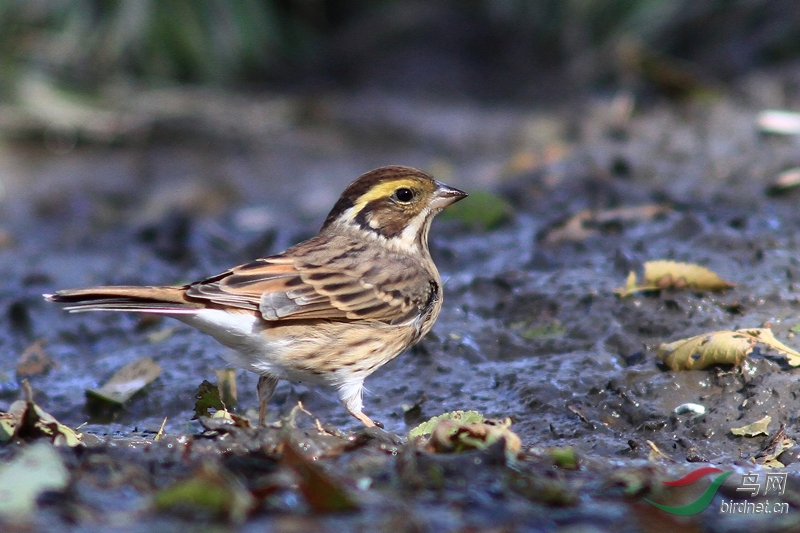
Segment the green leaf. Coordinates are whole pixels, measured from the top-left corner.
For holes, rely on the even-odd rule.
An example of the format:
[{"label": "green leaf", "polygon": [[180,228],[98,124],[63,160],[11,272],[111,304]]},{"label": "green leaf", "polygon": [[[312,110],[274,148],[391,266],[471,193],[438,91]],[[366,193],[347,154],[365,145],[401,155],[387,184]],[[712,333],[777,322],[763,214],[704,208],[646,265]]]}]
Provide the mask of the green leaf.
[{"label": "green leaf", "polygon": [[195,413],[194,419],[204,416],[210,415],[209,409],[224,410],[225,406],[220,397],[219,388],[205,379],[200,385],[195,396],[196,400],[194,409]]},{"label": "green leaf", "polygon": [[483,415],[475,411],[459,411],[450,412],[436,416],[420,424],[410,431],[408,435],[410,439],[432,434],[437,423],[441,420],[453,420],[460,421],[464,423],[477,422],[482,422],[484,418]]}]

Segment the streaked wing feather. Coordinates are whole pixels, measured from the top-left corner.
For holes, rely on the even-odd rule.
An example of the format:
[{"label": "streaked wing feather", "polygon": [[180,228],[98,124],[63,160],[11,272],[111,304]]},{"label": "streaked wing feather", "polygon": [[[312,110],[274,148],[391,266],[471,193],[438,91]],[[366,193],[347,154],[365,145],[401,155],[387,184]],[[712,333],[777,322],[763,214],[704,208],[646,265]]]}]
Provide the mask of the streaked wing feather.
[{"label": "streaked wing feather", "polygon": [[427,298],[427,294],[408,293],[409,277],[415,270],[412,262],[398,281],[379,269],[369,269],[366,261],[354,262],[349,269],[339,262],[330,266],[295,261],[290,253],[291,249],[284,254],[248,263],[206,281],[191,285],[187,290],[187,296],[223,305],[259,310],[266,321],[289,318],[302,319],[331,319],[376,320],[391,322],[401,321],[416,314],[421,298]]}]

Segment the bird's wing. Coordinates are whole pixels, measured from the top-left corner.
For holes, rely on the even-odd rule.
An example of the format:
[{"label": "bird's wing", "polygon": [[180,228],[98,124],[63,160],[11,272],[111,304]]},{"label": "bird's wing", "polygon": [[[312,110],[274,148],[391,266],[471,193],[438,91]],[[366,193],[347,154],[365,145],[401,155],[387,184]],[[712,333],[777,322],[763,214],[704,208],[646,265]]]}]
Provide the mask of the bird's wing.
[{"label": "bird's wing", "polygon": [[[375,320],[393,323],[401,323],[414,317],[437,296],[437,287],[431,275],[412,260],[403,256],[393,256],[389,262],[381,261],[358,243],[357,250],[353,249],[354,242],[330,238],[307,241],[276,256],[257,260],[234,268],[218,276],[190,285],[186,293],[190,299],[199,299],[217,304],[256,310],[268,321],[284,319],[330,319]],[[381,265],[391,264],[391,268],[385,268]]]}]

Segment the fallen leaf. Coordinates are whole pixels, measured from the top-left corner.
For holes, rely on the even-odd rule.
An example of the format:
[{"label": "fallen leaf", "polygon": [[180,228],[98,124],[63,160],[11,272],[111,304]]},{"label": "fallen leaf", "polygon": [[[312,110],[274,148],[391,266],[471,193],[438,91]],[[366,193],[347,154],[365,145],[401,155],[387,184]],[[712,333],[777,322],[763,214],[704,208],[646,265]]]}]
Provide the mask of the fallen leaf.
[{"label": "fallen leaf", "polygon": [[483,415],[476,411],[461,411],[459,410],[446,413],[433,417],[427,421],[420,424],[410,431],[408,435],[410,439],[430,435],[433,431],[437,423],[441,420],[453,420],[460,421],[464,423],[479,422],[483,421]]},{"label": "fallen leaf", "polygon": [[651,450],[648,456],[648,461],[652,462],[661,461],[661,460],[666,461],[672,463],[677,462],[660,450],[656,444],[650,440],[645,441]]},{"label": "fallen leaf", "polygon": [[50,444],[42,443],[36,443],[25,448],[21,448],[19,454],[11,461],[0,467],[0,517],[16,521],[25,520],[36,508],[36,500],[43,492],[64,490],[67,486],[69,475],[58,452]]},{"label": "fallen leaf", "polygon": [[138,392],[158,377],[161,372],[161,367],[150,357],[143,357],[121,368],[99,389],[86,389],[87,400],[97,400],[118,406],[122,405]]},{"label": "fallen leaf", "polygon": [[733,331],[725,330],[708,333],[660,345],[658,349],[658,356],[671,370],[693,370],[702,369],[715,364],[730,364],[735,366],[740,364],[756,345],[761,344],[781,353],[786,357],[789,364],[793,366],[800,366],[800,353],[778,341],[769,328],[752,328]]},{"label": "fallen leaf", "polygon": [[644,274],[641,283],[638,282],[634,272],[629,273],[625,286],[615,290],[614,293],[621,297],[625,297],[636,292],[668,289],[682,289],[718,291],[736,286],[720,278],[717,274],[706,268],[695,264],[678,262],[667,260],[657,260],[644,263]]},{"label": "fallen leaf", "polygon": [[545,244],[555,244],[565,242],[580,242],[603,231],[615,230],[619,231],[624,225],[642,221],[646,221],[670,211],[670,206],[658,204],[644,204],[646,205],[624,207],[604,210],[583,210],[578,212],[566,219],[562,219],[544,229],[538,236],[538,240]]},{"label": "fallen leaf", "polygon": [[21,355],[17,364],[16,371],[18,379],[46,373],[51,369],[57,366],[57,363],[43,350],[44,340],[40,339],[28,346]]},{"label": "fallen leaf", "polygon": [[768,426],[772,419],[771,416],[766,416],[761,419],[751,424],[736,428],[731,428],[731,433],[736,436],[752,437],[760,435],[768,435]]},{"label": "fallen leaf", "polygon": [[795,441],[786,435],[785,424],[782,422],[778,430],[764,445],[762,449],[754,457],[755,463],[767,468],[783,468],[786,466],[777,459],[785,451],[795,446]]},{"label": "fallen leaf", "polygon": [[206,461],[196,470],[190,478],[175,483],[157,492],[154,497],[154,504],[159,509],[189,516],[196,520],[198,514],[217,518],[226,519],[234,523],[242,523],[255,504],[255,500],[248,490],[243,486],[235,476],[215,462]]},{"label": "fallen leaf", "polygon": [[499,421],[470,422],[466,423],[450,419],[444,419],[438,421],[426,445],[429,450],[438,453],[456,453],[473,450],[483,450],[502,440],[508,459],[514,459],[521,449],[521,441],[517,435],[510,430],[511,423],[510,419]]},{"label": "fallen leaf", "polygon": [[325,513],[356,510],[358,507],[355,501],[342,486],[317,464],[308,459],[289,442],[284,442],[282,460],[296,473],[298,480],[298,488],[313,511],[317,513]]},{"label": "fallen leaf", "polygon": [[60,423],[51,415],[43,410],[33,402],[31,389],[26,379],[22,384],[26,399],[13,402],[6,413],[0,413],[0,442],[18,439],[27,441],[41,438],[45,438],[55,445],[65,445],[71,447],[81,445],[81,435],[70,428]]},{"label": "fallen leaf", "polygon": [[724,364],[739,365],[753,348],[754,344],[751,337],[735,331],[718,331],[660,345],[658,349],[658,356],[671,370],[688,370],[701,369],[714,364]]},{"label": "fallen leaf", "polygon": [[776,339],[770,328],[756,328],[758,329],[745,330],[761,343],[783,354],[786,358],[789,365],[794,366],[800,366],[800,352],[797,351],[785,345]]},{"label": "fallen leaf", "polygon": [[192,419],[197,419],[202,416],[210,416],[210,409],[219,410],[224,410],[225,406],[221,399],[218,387],[206,380],[204,380],[200,385],[195,396],[196,400],[194,408],[195,414]]},{"label": "fallen leaf", "polygon": [[562,448],[552,448],[548,450],[556,467],[573,470],[578,468],[578,457],[575,449],[570,446]]},{"label": "fallen leaf", "polygon": [[249,419],[243,416],[232,413],[225,409],[219,409],[209,416],[204,415],[198,418],[202,426],[207,430],[215,432],[229,432],[236,428],[246,429],[252,427]]}]

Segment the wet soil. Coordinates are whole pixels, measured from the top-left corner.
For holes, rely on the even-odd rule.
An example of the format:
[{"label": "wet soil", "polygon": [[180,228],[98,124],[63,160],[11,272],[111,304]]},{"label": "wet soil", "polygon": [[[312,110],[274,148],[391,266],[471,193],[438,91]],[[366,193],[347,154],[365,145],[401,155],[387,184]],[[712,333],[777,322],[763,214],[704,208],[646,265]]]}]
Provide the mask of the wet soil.
[{"label": "wet soil", "polygon": [[[626,114],[623,94],[556,109],[505,109],[404,99],[386,95],[333,96],[312,102],[282,99],[289,112],[261,132],[233,124],[218,132],[213,124],[159,124],[146,139],[125,139],[117,145],[42,146],[13,140],[3,146],[2,281],[0,336],[0,412],[19,396],[17,358],[39,338],[56,367],[29,377],[38,404],[66,425],[79,426],[92,442],[84,451],[60,451],[73,476],[68,500],[47,499],[33,525],[67,531],[178,529],[214,520],[148,511],[151,494],[210,460],[221,464],[262,499],[240,530],[345,530],[648,531],[679,526],[698,531],[790,530],[798,527],[797,516],[720,518],[720,499],[738,497],[731,483],[700,516],[677,519],[642,502],[642,496],[666,498],[659,480],[681,477],[699,463],[764,473],[750,462],[770,437],[736,438],[729,430],[771,415],[770,435],[783,423],[790,439],[799,432],[797,371],[773,354],[755,352],[742,366],[678,372],[663,367],[655,355],[658,344],[715,330],[770,326],[778,339],[795,348],[794,327],[800,324],[799,192],[766,193],[779,171],[800,165],[800,138],[761,134],[755,124],[758,110],[791,105],[757,76],[741,84],[737,98],[722,95],[704,102],[648,104]],[[287,415],[299,401],[338,437],[319,433],[307,419],[290,437],[321,448],[319,463],[357,496],[360,511],[322,515],[298,493],[297,483],[269,481],[270,497],[263,496],[259,479],[287,468],[274,447],[281,429],[209,433],[192,417],[196,387],[225,365],[221,345],[182,324],[115,314],[69,315],[40,299],[43,292],[93,284],[160,284],[192,281],[252,258],[279,251],[314,233],[341,189],[359,173],[384,164],[406,164],[431,170],[440,180],[468,191],[492,189],[506,199],[514,213],[500,226],[489,230],[460,220],[438,219],[432,232],[433,255],[446,281],[444,310],[426,340],[368,378],[365,411],[399,436],[429,417],[453,410],[476,410],[491,418],[511,418],[524,447],[517,464],[495,450],[437,456],[365,434],[329,391],[282,382],[271,403],[271,420]],[[633,269],[654,258],[703,264],[737,286],[722,293],[667,290],[620,299],[613,292]],[[141,356],[153,356],[164,372],[110,420],[94,421],[85,411],[84,390],[102,384],[121,366]],[[614,217],[565,237],[556,231],[575,213],[657,204],[657,216]],[[239,412],[255,409],[255,375],[238,374]],[[800,506],[797,466],[789,452],[781,457],[791,475],[783,501]],[[577,468],[560,466],[548,450],[571,448],[577,452]],[[687,402],[704,406],[703,414],[675,410]],[[785,74],[769,79],[770,87],[793,81]],[[152,441],[166,416],[165,438]],[[0,452],[7,459],[18,452],[8,444]],[[649,441],[669,458],[655,459]]]}]

